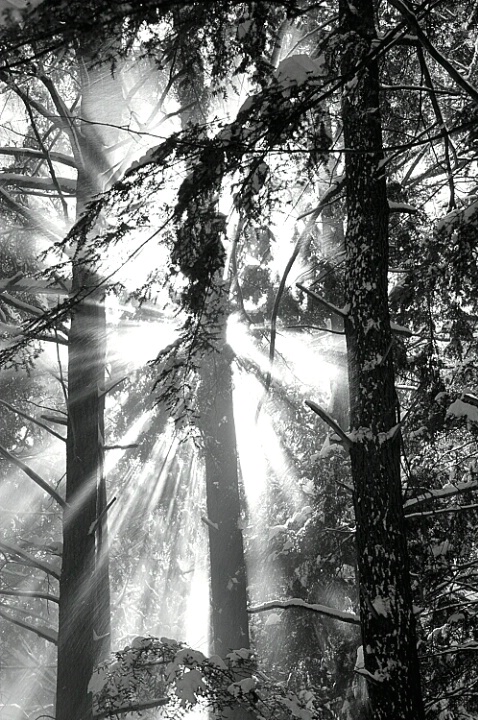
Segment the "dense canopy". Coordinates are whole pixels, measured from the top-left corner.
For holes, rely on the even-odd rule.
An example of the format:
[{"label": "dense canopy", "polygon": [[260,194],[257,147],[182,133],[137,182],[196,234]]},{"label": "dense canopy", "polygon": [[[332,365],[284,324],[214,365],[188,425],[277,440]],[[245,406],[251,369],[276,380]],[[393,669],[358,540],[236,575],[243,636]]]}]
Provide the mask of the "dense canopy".
[{"label": "dense canopy", "polygon": [[477,242],[478,2],[442,0],[202,1],[0,0],[0,476],[0,720],[206,716],[266,720],[468,720],[478,718],[478,301]]}]

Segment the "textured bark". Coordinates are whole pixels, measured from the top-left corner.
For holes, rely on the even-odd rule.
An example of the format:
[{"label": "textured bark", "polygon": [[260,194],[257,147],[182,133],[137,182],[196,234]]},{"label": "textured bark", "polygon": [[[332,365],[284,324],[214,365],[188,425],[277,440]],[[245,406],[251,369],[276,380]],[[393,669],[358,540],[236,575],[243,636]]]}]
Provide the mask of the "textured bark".
[{"label": "textured bark", "polygon": [[392,431],[399,420],[392,359],[392,339],[387,299],[388,245],[388,208],[383,164],[378,71],[377,62],[368,58],[375,37],[373,0],[340,1],[340,18],[342,35],[342,73],[348,82],[344,90],[342,112],[346,153],[347,225],[345,242],[348,285],[347,292],[350,310],[346,326],[350,390],[351,424],[354,442],[350,451],[354,490],[359,577],[361,627],[370,703],[371,715],[378,720],[418,720],[424,717],[409,573],[409,564],[400,479],[400,433]]}]

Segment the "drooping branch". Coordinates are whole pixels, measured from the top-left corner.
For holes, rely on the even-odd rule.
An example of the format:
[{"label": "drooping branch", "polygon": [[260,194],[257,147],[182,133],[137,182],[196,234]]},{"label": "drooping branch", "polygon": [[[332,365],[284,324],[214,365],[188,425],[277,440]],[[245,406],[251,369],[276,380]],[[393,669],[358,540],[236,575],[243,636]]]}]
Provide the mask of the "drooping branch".
[{"label": "drooping branch", "polygon": [[300,234],[282,275],[275,299],[271,317],[271,328],[269,354],[269,369],[265,385],[266,393],[271,383],[272,367],[274,361],[277,330],[277,322],[280,305],[285,289],[288,276],[301,250],[304,246],[312,229],[321,213],[330,203],[340,190],[342,185],[340,180],[330,186],[310,215],[305,227]]},{"label": "drooping branch", "polygon": [[319,604],[309,603],[299,598],[292,598],[284,601],[278,600],[272,600],[249,608],[248,613],[255,613],[267,611],[274,609],[294,609],[299,608],[326,616],[342,622],[356,625],[360,625],[360,619],[356,614],[343,611]]},{"label": "drooping branch", "polygon": [[0,454],[17,466],[40,487],[52,497],[61,507],[66,508],[67,506],[65,501],[54,488],[53,488],[32,469],[11,453],[7,449],[0,445]]}]

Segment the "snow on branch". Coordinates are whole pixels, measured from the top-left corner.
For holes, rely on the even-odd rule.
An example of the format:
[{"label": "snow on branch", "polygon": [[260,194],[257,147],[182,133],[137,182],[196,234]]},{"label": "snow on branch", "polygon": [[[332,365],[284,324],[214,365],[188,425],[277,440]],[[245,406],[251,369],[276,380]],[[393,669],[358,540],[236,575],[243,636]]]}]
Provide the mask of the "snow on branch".
[{"label": "snow on branch", "polygon": [[389,199],[388,203],[389,207],[389,211],[392,213],[397,213],[416,214],[419,212],[418,208],[407,203],[391,201]]},{"label": "snow on branch", "polygon": [[[413,507],[417,505],[431,500],[435,500],[456,495],[472,490],[478,490],[478,480],[475,481],[458,483],[454,484],[447,484],[441,488],[432,489],[415,498],[408,500],[404,505],[405,510]],[[409,515],[407,511],[405,515]]]},{"label": "snow on branch", "polygon": [[347,313],[342,309],[330,303],[313,291],[307,288],[303,285],[301,283],[297,283],[296,286],[307,295],[312,298],[332,313],[344,319],[347,317]]},{"label": "snow on branch", "polygon": [[315,403],[312,401],[305,401],[305,404],[311,409],[324,421],[329,425],[340,438],[346,448],[348,449],[352,446],[353,442],[349,437],[332,417],[328,413]]},{"label": "snow on branch", "polygon": [[309,603],[299,598],[292,598],[283,601],[279,600],[272,600],[249,608],[248,613],[255,613],[262,612],[274,609],[286,609],[299,608],[321,614],[336,620],[346,623],[358,625],[361,623],[358,615],[319,604]]}]

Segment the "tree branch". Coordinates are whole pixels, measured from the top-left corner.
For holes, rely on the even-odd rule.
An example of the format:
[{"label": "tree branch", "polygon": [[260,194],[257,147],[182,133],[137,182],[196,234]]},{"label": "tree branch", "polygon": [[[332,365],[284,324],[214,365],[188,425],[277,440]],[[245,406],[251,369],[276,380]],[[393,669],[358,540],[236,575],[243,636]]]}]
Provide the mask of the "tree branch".
[{"label": "tree branch", "polygon": [[62,441],[66,442],[66,438],[50,428],[46,425],[40,421],[26,413],[18,409],[11,405],[6,401],[0,399],[0,405],[2,405],[19,416],[31,421],[38,426],[44,429],[48,432]]},{"label": "tree branch", "polygon": [[29,623],[18,618],[11,617],[9,614],[0,609],[0,616],[18,626],[25,629],[28,629],[39,637],[57,646],[57,635],[55,631],[48,628],[43,628],[37,627]]},{"label": "tree branch", "polygon": [[32,469],[24,463],[18,458],[13,455],[0,444],[0,454],[17,466],[40,487],[52,497],[61,507],[66,508],[67,504],[57,491],[53,488],[45,481]]},{"label": "tree branch", "polygon": [[20,590],[11,590],[0,588],[0,595],[8,596],[23,597],[30,597],[39,599],[43,599],[49,601],[59,604],[59,597],[48,593],[44,593],[36,591]]},{"label": "tree branch", "polygon": [[248,608],[248,613],[255,613],[262,612],[274,609],[291,609],[300,608],[320,614],[345,623],[360,625],[360,620],[358,615],[342,611],[326,606],[319,604],[312,604],[298,598],[292,598],[284,601],[278,600],[269,601],[259,605]]},{"label": "tree branch", "polygon": [[[14,156],[14,157],[23,155],[29,157],[36,158],[40,160],[45,159],[45,153],[41,150],[26,147],[0,146],[0,155]],[[63,164],[69,167],[76,169],[77,165],[74,158],[59,152],[54,152],[48,151],[51,160],[56,163]]]},{"label": "tree branch", "polygon": [[118,708],[113,708],[109,710],[101,711],[97,713],[93,713],[94,720],[102,720],[116,715],[128,713],[139,712],[149,709],[166,705],[171,702],[169,698],[158,698],[145,702],[139,702],[126,706],[122,706]]},{"label": "tree branch", "polygon": [[454,496],[465,492],[478,490],[478,480],[475,481],[459,483],[441,488],[429,491],[415,498],[410,499],[404,503],[405,510],[416,505],[433,500]]},{"label": "tree branch", "polygon": [[307,295],[314,299],[317,302],[332,313],[344,319],[347,317],[347,313],[342,309],[330,303],[313,291],[307,288],[300,283],[296,283],[297,287]]},{"label": "tree branch", "polygon": [[415,32],[417,37],[421,44],[433,59],[446,71],[459,87],[460,87],[478,104],[478,91],[465,77],[460,74],[447,58],[444,57],[435,47],[423,31],[415,14],[406,2],[402,0],[389,0],[390,4],[401,13]]},{"label": "tree branch", "polygon": [[13,545],[0,539],[0,550],[8,554],[19,557],[28,562],[31,566],[44,572],[58,580],[60,579],[59,573],[58,573],[49,566],[36,558],[21,548],[16,545]]},{"label": "tree branch", "polygon": [[328,424],[341,439],[344,446],[348,449],[352,447],[353,443],[351,440],[343,430],[329,414],[312,401],[305,401],[305,404],[317,414],[322,420]]}]

